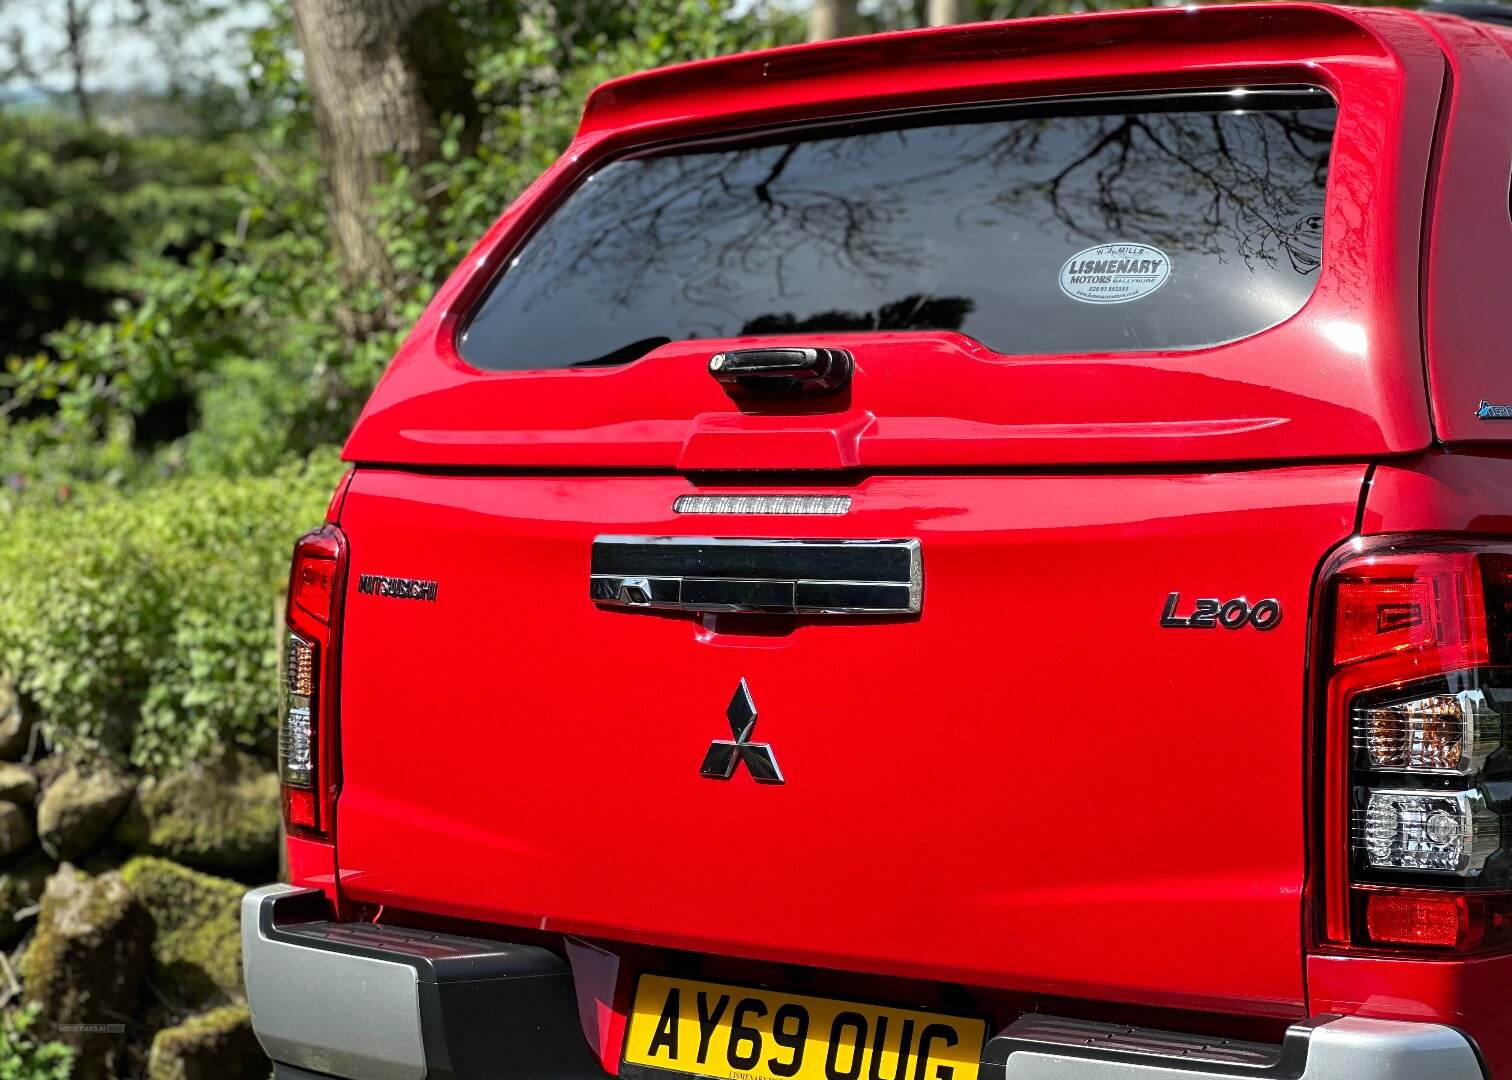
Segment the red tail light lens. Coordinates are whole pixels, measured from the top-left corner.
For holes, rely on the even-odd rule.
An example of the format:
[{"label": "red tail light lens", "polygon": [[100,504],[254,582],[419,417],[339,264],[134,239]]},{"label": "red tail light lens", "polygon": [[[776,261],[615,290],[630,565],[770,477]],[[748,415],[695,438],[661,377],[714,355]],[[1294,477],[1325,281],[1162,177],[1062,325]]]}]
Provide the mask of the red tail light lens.
[{"label": "red tail light lens", "polygon": [[1364,552],[1346,561],[1334,572],[1332,657],[1336,667],[1372,660],[1386,660],[1405,673],[1431,666],[1441,669],[1448,664],[1463,666],[1486,663],[1487,640],[1478,554],[1466,551],[1422,552],[1394,549]]},{"label": "red tail light lens", "polygon": [[1442,892],[1383,890],[1362,891],[1356,901],[1363,901],[1363,921],[1368,939],[1372,944],[1414,946],[1467,952],[1512,944],[1512,898],[1505,895],[1450,894]]},{"label": "red tail light lens", "polygon": [[1370,941],[1379,943],[1436,946],[1451,948],[1458,947],[1469,934],[1466,897],[1440,894],[1411,894],[1375,893],[1367,894],[1365,920]]},{"label": "red tail light lens", "polygon": [[1359,544],[1325,569],[1321,652],[1330,659],[1323,695],[1322,936],[1326,943],[1346,947],[1472,951],[1506,944],[1505,912],[1512,909],[1512,856],[1502,842],[1512,838],[1512,619],[1512,544],[1384,537]]},{"label": "red tail light lens", "polygon": [[323,530],[306,535],[296,553],[291,572],[289,595],[291,605],[300,609],[303,614],[323,624],[329,624],[335,600],[336,581],[341,564],[341,544]]},{"label": "red tail light lens", "polygon": [[1426,648],[1434,644],[1442,631],[1433,621],[1434,599],[1431,584],[1424,581],[1372,581],[1344,580],[1338,585],[1334,664],[1341,665],[1405,650]]},{"label": "red tail light lens", "polygon": [[336,783],[335,736],[336,710],[336,663],[341,594],[346,564],[346,540],[338,528],[329,524],[305,535],[296,544],[291,568],[283,654],[279,738],[279,767],[286,827],[293,833],[324,838],[331,833]]}]

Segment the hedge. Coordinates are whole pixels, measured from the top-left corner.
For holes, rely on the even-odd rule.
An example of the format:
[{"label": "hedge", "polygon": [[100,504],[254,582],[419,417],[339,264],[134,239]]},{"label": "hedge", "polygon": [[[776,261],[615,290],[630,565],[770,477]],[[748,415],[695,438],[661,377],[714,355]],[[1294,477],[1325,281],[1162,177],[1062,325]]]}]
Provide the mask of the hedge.
[{"label": "hedge", "polygon": [[156,772],[203,757],[230,742],[268,756],[273,751],[277,691],[277,613],[293,541],[303,530],[319,523],[340,468],[331,453],[255,478],[178,476],[127,493],[102,489],[75,494],[62,505],[29,500],[0,516],[0,664],[37,709],[43,730],[54,746],[73,755],[113,757]]}]

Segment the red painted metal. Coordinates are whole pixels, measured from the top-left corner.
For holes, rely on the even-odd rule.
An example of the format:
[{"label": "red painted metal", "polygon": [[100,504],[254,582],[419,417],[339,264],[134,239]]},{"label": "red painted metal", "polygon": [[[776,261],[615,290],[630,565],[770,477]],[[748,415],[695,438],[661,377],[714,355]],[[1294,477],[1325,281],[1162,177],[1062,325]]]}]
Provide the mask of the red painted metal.
[{"label": "red painted metal", "polygon": [[[671,512],[676,496],[704,489],[681,477],[450,476],[358,469],[341,520],[352,539],[352,571],[439,578],[437,603],[400,602],[347,590],[338,845],[343,890],[350,899],[560,932],[847,969],[1148,1003],[1295,1012],[1302,1002],[1300,921],[1305,855],[1300,752],[1307,596],[1320,554],[1350,533],[1364,470],[1359,464],[1152,476],[874,476],[847,486],[743,489],[848,492],[853,510],[839,518],[709,520]],[[920,538],[924,552],[924,612],[918,620],[687,618],[601,609],[587,599],[588,549],[596,533],[779,536]],[[697,769],[710,740],[728,732],[723,709],[743,676],[757,701],[759,738],[773,744],[788,782],[779,788],[703,779]],[[1285,615],[1275,630],[1162,630],[1160,615],[1172,588],[1196,596],[1277,597]],[[1234,924],[1245,925],[1246,949],[1231,948]]]},{"label": "red painted metal", "polygon": [[1512,452],[1495,447],[1479,453],[1434,453],[1379,465],[1374,471],[1362,515],[1361,532],[1368,535],[1419,532],[1512,535]]},{"label": "red painted metal", "polygon": [[1444,442],[1504,442],[1512,439],[1512,421],[1478,419],[1478,402],[1512,405],[1512,364],[1508,364],[1509,344],[1507,301],[1512,274],[1512,57],[1489,28],[1449,16],[1423,19],[1439,39],[1450,62],[1454,90],[1446,116],[1430,222],[1426,284],[1426,319],[1429,383],[1436,435]]},{"label": "red painted metal", "polygon": [[286,848],[289,880],[306,887],[322,889],[333,904],[339,903],[339,891],[337,887],[335,848],[334,843],[289,834],[286,838]]},{"label": "red painted metal", "polygon": [[[352,461],[433,465],[717,469],[822,469],[1224,461],[1355,456],[1421,450],[1430,442],[1418,320],[1421,210],[1445,61],[1422,23],[1398,12],[1361,12],[1286,3],[1191,10],[1163,9],[946,29],[790,49],[709,62],[612,83],[593,97],[579,137],[555,166],[505,213],[431,303],[382,380],[344,451]],[[1005,357],[959,334],[826,334],[855,353],[858,364],[852,394],[832,411],[774,415],[738,409],[703,370],[709,355],[737,341],[674,342],[625,367],[587,371],[479,372],[459,359],[453,340],[469,304],[553,203],[604,160],[633,147],[720,130],[927,105],[1139,89],[1302,82],[1328,87],[1341,104],[1326,212],[1323,264],[1315,294],[1299,314],[1263,334],[1206,350],[1115,355]]]},{"label": "red painted metal", "polygon": [[341,508],[344,502],[345,496],[353,475],[353,470],[349,469],[343,475],[336,487],[328,504],[325,520],[328,524],[334,525],[339,524]]},{"label": "red painted metal", "polygon": [[[1439,17],[1279,3],[1091,15],[864,38],[707,62],[612,82],[595,94],[569,151],[504,214],[440,291],[396,356],[345,449],[359,468],[345,480],[329,515],[351,539],[343,654],[338,847],[290,839],[291,879],[385,911],[593,938],[603,953],[576,946],[585,1034],[612,1071],[626,1003],[624,980],[672,947],[705,953],[709,971],[782,980],[786,962],[813,965],[834,993],[924,1000],[943,981],[977,987],[995,1015],[1037,1006],[1089,1016],[1178,1008],[1155,1024],[1235,1033],[1321,1011],[1444,1021],[1472,1033],[1496,1076],[1512,1071],[1512,956],[1425,960],[1342,954],[1312,943],[1314,733],[1306,729],[1310,600],[1320,565],[1356,529],[1363,534],[1426,532],[1512,536],[1512,451],[1435,445],[1512,439],[1512,427],[1473,419],[1479,398],[1512,405],[1505,336],[1512,36]],[[956,333],[844,335],[858,368],[850,395],[831,411],[741,410],[702,370],[726,340],[670,344],[621,369],[484,374],[462,363],[452,343],[461,316],[536,223],[585,173],[626,150],[702,134],[894,109],[1079,93],[1300,82],[1326,86],[1340,103],[1318,290],[1300,314],[1264,334],[1195,353],[1006,357]],[[587,600],[588,544],[604,533],[921,538],[925,553],[925,609],[918,620],[685,618],[598,609]],[[789,782],[779,788],[701,779],[696,768],[738,677],[746,677]],[[670,512],[676,494],[733,490],[731,473],[755,468],[810,474],[804,483],[739,480],[739,491],[853,495],[844,518],[693,519]],[[1182,596],[1277,597],[1286,615],[1273,632],[1159,628],[1169,590]],[[356,594],[362,572],[439,579],[435,604]]]}]

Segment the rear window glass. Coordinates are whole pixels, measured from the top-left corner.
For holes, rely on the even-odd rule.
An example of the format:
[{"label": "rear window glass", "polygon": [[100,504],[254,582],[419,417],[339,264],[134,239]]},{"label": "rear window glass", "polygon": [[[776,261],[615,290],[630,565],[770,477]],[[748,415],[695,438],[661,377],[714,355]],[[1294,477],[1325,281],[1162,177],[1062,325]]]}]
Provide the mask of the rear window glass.
[{"label": "rear window glass", "polygon": [[1336,106],[1323,91],[1300,89],[1085,101],[1056,108],[989,108],[853,123],[620,159],[591,174],[530,237],[475,310],[458,344],[465,360],[485,370],[558,368],[623,364],[673,340],[874,330],[956,330],[1008,355],[1195,348],[1248,336],[1293,316],[1312,292],[1320,266],[1324,197]]}]

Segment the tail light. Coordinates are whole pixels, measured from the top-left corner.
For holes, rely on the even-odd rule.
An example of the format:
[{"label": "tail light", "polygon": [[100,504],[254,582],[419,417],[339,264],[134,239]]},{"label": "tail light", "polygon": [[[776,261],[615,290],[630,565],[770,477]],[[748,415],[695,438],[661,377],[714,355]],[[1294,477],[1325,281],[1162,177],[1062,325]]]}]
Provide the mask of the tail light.
[{"label": "tail light", "polygon": [[285,824],[291,833],[319,837],[330,836],[336,784],[335,738],[336,706],[336,661],[342,584],[345,576],[346,540],[338,528],[328,524],[303,536],[295,545],[288,594],[283,655],[279,739],[279,767]]},{"label": "tail light", "polygon": [[1512,637],[1512,543],[1389,538],[1360,542],[1325,568],[1320,653],[1326,662],[1323,696],[1322,937],[1325,944],[1378,951],[1474,952],[1512,947]]}]

